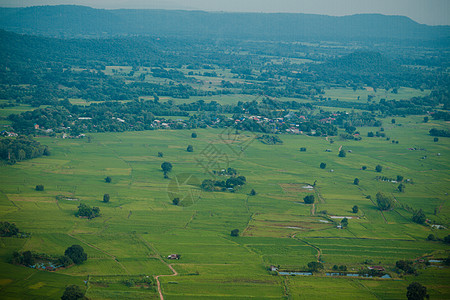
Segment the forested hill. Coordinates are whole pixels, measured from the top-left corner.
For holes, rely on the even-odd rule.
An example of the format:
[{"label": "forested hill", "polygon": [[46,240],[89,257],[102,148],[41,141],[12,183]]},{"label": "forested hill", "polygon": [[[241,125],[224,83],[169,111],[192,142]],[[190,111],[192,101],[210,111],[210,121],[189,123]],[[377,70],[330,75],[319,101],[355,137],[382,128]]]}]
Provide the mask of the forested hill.
[{"label": "forested hill", "polygon": [[298,40],[302,39],[317,40],[329,40],[356,39],[360,40],[383,39],[402,39],[421,40],[448,39],[450,35],[450,26],[428,26],[417,23],[407,17],[372,14],[366,14],[340,17],[306,14],[296,14],[230,13],[191,11],[157,10],[104,10],[81,6],[38,6],[25,8],[0,8],[0,28],[15,32],[63,37],[133,35],[185,36],[246,39],[269,40]]}]

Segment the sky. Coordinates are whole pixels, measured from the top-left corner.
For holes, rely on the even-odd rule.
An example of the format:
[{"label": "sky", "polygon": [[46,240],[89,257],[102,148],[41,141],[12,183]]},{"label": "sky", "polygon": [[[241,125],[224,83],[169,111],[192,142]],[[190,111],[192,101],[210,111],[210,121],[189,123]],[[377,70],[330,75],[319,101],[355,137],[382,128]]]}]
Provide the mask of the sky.
[{"label": "sky", "polygon": [[450,25],[450,0],[90,0],[0,0],[0,6],[7,7],[12,7],[42,5],[73,4],[90,6],[95,8],[114,9],[120,8],[139,9],[180,9],[214,11],[245,12],[283,12],[320,14],[338,16],[349,15],[361,13],[379,13],[389,15],[400,15],[407,16],[416,21],[423,24],[434,25]]}]

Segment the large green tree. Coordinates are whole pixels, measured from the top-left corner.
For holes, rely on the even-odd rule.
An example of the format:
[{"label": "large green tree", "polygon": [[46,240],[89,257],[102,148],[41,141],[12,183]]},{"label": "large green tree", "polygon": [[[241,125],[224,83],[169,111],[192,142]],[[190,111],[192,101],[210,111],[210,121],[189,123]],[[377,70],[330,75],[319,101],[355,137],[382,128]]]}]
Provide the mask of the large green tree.
[{"label": "large green tree", "polygon": [[66,288],[63,295],[62,294],[61,300],[71,300],[88,299],[85,297],[85,293],[82,289],[82,288],[76,285],[70,285],[66,287]]},{"label": "large green tree", "polygon": [[412,282],[407,288],[407,292],[406,297],[407,295],[408,300],[422,300],[427,297],[427,288],[421,284],[417,282]]},{"label": "large green tree", "polygon": [[66,249],[64,254],[70,258],[75,264],[81,264],[85,261],[87,260],[87,254],[85,253],[83,248],[79,245],[72,245]]}]

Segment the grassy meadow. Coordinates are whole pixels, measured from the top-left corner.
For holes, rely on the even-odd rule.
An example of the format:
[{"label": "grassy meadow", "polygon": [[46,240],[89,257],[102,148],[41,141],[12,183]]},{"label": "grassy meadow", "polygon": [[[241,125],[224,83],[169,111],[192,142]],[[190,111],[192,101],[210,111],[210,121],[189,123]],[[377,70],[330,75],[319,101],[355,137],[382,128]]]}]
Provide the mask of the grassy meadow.
[{"label": "grassy meadow", "polygon": [[[442,259],[449,256],[449,247],[442,242],[425,240],[431,232],[442,239],[450,230],[440,230],[411,222],[412,213],[404,209],[401,205],[423,210],[429,219],[448,228],[450,212],[448,201],[450,140],[442,137],[437,144],[427,132],[434,127],[450,128],[447,123],[434,121],[423,123],[423,117],[396,118],[396,124],[383,120],[386,135],[400,143],[394,144],[384,138],[367,138],[367,132],[378,128],[358,128],[363,138],[360,142],[336,139],[332,145],[326,138],[282,134],[283,145],[266,145],[254,139],[241,153],[241,142],[251,141],[253,133],[245,132],[222,139],[222,129],[199,129],[197,139],[191,138],[191,130],[89,134],[92,139],[61,139],[42,137],[37,139],[50,148],[53,155],[0,167],[0,220],[16,223],[20,230],[32,234],[29,238],[0,238],[0,299],[60,299],[66,284],[76,284],[87,288],[87,297],[94,299],[159,299],[156,287],[128,287],[122,282],[138,276],[172,275],[169,263],[179,275],[159,277],[165,299],[362,299],[405,299],[407,285],[416,280],[427,286],[432,299],[450,299],[449,269],[432,266],[418,271],[418,276],[400,277],[393,271],[396,260],[424,258]],[[54,272],[40,271],[10,264],[12,252],[30,250],[59,256],[72,244],[80,244],[89,255],[85,264]],[[329,270],[334,265],[345,265],[354,272],[370,265],[382,265],[393,279],[347,278],[332,278],[324,276],[276,276],[267,271],[270,265],[303,270],[308,263],[319,258]],[[198,183],[211,178],[197,162],[207,160],[210,146],[227,155],[209,170],[232,167],[247,178],[247,184],[235,193],[201,191]],[[382,213],[367,196],[371,194],[373,201],[378,190],[396,198],[397,209]],[[101,207],[101,216],[92,220],[77,218],[73,215],[80,203]],[[395,178],[398,174],[411,181],[403,193],[397,191],[398,184],[374,180],[379,175]],[[337,221],[334,217],[350,216],[348,229],[336,229]],[[165,180],[160,166],[163,161],[171,162],[174,169]],[[302,198],[310,193],[316,196],[315,205],[305,205]],[[173,206],[171,196],[176,194],[183,200],[181,206]],[[172,261],[165,259],[171,253],[181,254],[181,260]],[[341,146],[348,152],[345,158],[337,157]],[[110,203],[101,202],[105,192],[111,195]],[[229,236],[232,229],[239,229],[240,237]],[[374,171],[377,164],[384,166],[381,174]],[[37,183],[46,187],[42,192],[35,191]],[[185,151],[188,144],[194,145],[194,153]],[[357,215],[351,212],[353,205],[360,207]],[[328,164],[325,169],[318,168],[321,162]],[[248,196],[252,188],[258,193],[254,196]],[[113,179],[111,183],[104,182],[107,175]],[[360,179],[359,185],[352,184],[355,177]],[[299,147],[307,147],[307,152],[300,152]],[[414,147],[423,148],[419,151],[407,150]],[[304,187],[316,183],[313,190]],[[343,99],[335,93],[329,97]],[[164,152],[164,157],[158,157],[158,152]]]}]

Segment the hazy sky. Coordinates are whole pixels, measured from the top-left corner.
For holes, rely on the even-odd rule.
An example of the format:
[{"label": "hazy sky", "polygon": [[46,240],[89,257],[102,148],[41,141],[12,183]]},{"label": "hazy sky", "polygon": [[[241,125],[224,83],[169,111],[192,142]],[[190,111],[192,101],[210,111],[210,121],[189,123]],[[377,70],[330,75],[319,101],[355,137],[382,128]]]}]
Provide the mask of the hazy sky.
[{"label": "hazy sky", "polygon": [[90,0],[0,0],[0,6],[9,7],[40,5],[71,4],[77,4],[100,8],[114,9],[119,8],[147,8],[152,9],[156,8],[171,9],[194,9],[212,11],[257,12],[292,12],[322,14],[340,16],[361,13],[379,13],[391,15],[404,15],[409,17],[418,22],[433,25],[450,25],[450,0]]}]

